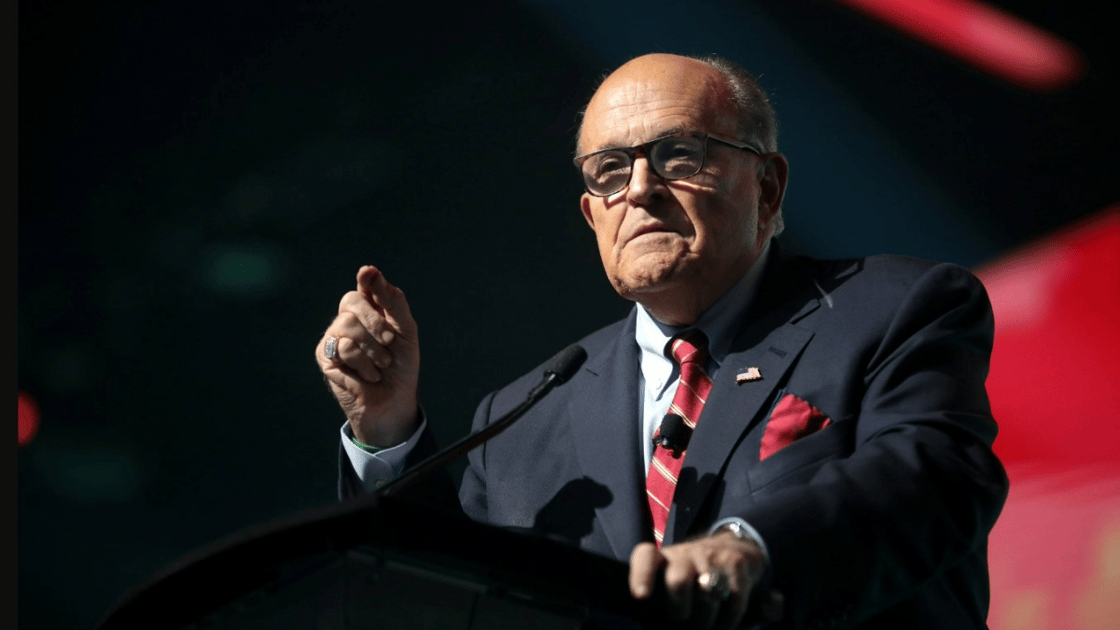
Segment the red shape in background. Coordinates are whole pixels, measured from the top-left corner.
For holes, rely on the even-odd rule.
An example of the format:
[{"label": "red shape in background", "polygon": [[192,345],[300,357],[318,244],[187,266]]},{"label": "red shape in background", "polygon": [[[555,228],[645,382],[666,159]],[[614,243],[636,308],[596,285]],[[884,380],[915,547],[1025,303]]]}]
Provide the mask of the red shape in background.
[{"label": "red shape in background", "polygon": [[1073,83],[1084,74],[1085,61],[1078,49],[1056,36],[992,5],[974,0],[836,0],[866,14],[915,39],[937,48],[999,78],[1028,89],[1039,91],[1054,91]]},{"label": "red shape in background", "polygon": [[1117,449],[1120,444],[1120,316],[1120,204],[1087,221],[977,271],[992,300],[996,325],[995,343],[987,386],[1000,431],[994,448],[1004,462],[1045,461],[1064,467],[1093,463],[1118,462]]},{"label": "red shape in background", "polygon": [[40,420],[38,404],[30,395],[24,392],[18,392],[18,442],[21,447],[31,442],[37,433]]},{"label": "red shape in background", "polygon": [[1085,630],[1112,628],[1120,613],[1120,575],[1112,569],[1120,555],[1120,385],[1120,203],[1092,218],[976,271],[989,291],[995,315],[995,343],[987,386],[994,415],[1001,429],[994,448],[1007,467],[1011,485],[1007,504],[990,537],[991,613],[988,623],[993,630],[1070,627]]}]

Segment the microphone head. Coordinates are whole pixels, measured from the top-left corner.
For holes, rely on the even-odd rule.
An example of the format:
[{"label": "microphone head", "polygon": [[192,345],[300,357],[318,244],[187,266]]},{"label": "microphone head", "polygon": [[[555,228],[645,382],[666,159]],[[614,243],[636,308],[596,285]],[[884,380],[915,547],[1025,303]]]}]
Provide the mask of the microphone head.
[{"label": "microphone head", "polygon": [[677,414],[669,413],[664,418],[659,428],[658,433],[654,440],[655,445],[659,444],[668,450],[677,451],[682,451],[686,449],[690,440],[692,431],[685,423],[683,418]]},{"label": "microphone head", "polygon": [[565,382],[574,375],[587,358],[587,352],[578,344],[572,344],[552,358],[545,370],[545,374],[555,374],[555,383],[560,384]]}]

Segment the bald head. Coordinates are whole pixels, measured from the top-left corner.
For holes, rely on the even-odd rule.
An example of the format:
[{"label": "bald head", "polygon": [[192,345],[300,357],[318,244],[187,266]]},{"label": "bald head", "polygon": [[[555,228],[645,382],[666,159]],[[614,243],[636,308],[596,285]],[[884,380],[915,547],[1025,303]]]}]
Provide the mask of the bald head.
[{"label": "bald head", "polygon": [[669,102],[657,102],[656,107],[668,112],[674,107],[702,104],[711,111],[725,111],[727,121],[734,125],[734,111],[732,105],[731,92],[723,78],[715,68],[694,59],[666,54],[652,54],[636,58],[626,63],[607,76],[596,91],[585,110],[579,137],[579,153],[596,149],[586,146],[587,135],[597,136],[606,114],[622,115],[639,122],[653,104],[654,88],[668,88],[675,91],[677,97]]},{"label": "bald head", "polygon": [[718,56],[690,57],[657,53],[638,57],[625,63],[605,78],[585,110],[577,138],[576,155],[589,151],[584,145],[584,127],[593,104],[611,84],[629,81],[648,81],[662,77],[702,83],[713,90],[712,98],[733,111],[738,124],[732,137],[761,146],[765,151],[777,151],[777,119],[767,94],[752,74],[740,65]]}]

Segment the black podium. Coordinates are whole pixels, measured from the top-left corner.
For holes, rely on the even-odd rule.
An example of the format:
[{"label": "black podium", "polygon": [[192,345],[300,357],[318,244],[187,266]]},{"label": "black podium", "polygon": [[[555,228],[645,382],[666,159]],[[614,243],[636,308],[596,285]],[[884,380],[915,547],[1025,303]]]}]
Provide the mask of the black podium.
[{"label": "black podium", "polygon": [[99,630],[150,629],[332,630],[367,629],[509,629],[642,628],[659,627],[652,609],[632,599],[627,591],[627,566],[614,560],[592,555],[563,542],[535,535],[492,527],[392,498],[372,496],[358,498],[247,530],[180,560],[126,595],[100,624]]}]

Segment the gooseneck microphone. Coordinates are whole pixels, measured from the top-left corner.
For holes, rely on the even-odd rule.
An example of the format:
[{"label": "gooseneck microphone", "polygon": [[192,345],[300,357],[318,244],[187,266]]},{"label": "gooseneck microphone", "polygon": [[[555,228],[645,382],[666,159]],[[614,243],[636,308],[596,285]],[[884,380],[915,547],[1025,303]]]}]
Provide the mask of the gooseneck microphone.
[{"label": "gooseneck microphone", "polygon": [[384,486],[377,494],[383,496],[390,496],[442,467],[452,460],[487,441],[506,429],[546,395],[552,388],[565,382],[572,377],[587,358],[587,352],[578,344],[572,344],[551,359],[545,369],[542,379],[528,394],[525,400],[512,410],[487,426],[462,438],[453,444],[418,463],[396,479]]}]

